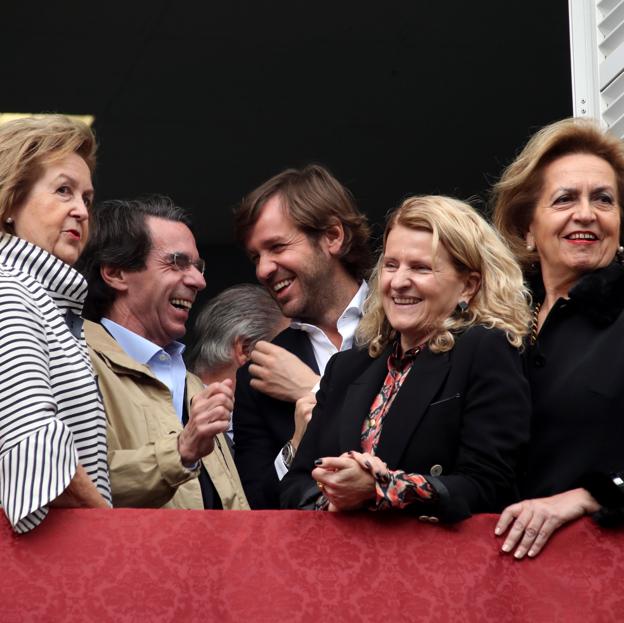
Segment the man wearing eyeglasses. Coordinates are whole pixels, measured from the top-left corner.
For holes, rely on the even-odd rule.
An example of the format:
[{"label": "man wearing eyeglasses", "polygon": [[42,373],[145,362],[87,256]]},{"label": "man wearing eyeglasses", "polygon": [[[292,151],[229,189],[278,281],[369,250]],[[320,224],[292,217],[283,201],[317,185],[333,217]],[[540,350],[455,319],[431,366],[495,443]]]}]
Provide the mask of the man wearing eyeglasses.
[{"label": "man wearing eyeglasses", "polygon": [[107,201],[96,207],[91,216],[91,236],[80,261],[80,268],[89,282],[89,294],[84,308],[86,337],[107,414],[109,455],[114,506],[228,509],[247,509],[248,505],[224,435],[228,427],[233,404],[232,381],[213,383],[205,387],[197,377],[187,373],[182,357],[184,346],[178,341],[185,333],[189,313],[198,292],[205,287],[204,262],[199,256],[187,213],[163,196],[152,196],[133,201]]}]

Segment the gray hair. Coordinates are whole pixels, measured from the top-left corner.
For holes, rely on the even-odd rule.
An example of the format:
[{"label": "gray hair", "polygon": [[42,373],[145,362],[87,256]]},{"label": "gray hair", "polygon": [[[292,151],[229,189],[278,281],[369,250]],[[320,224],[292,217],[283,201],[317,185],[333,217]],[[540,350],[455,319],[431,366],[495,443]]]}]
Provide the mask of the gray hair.
[{"label": "gray hair", "polygon": [[195,339],[187,354],[187,365],[193,372],[198,373],[214,368],[219,368],[232,363],[232,350],[236,338],[242,338],[246,352],[250,352],[258,341],[272,339],[283,316],[277,304],[263,286],[248,284],[241,284],[227,288],[208,302],[198,315],[193,331]]}]

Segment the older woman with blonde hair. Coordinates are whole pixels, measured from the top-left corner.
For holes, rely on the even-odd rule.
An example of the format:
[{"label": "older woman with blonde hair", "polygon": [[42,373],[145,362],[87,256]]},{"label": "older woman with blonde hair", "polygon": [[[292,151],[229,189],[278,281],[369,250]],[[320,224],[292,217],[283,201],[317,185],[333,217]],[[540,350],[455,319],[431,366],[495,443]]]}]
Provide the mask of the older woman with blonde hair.
[{"label": "older woman with blonde hair", "polygon": [[91,175],[95,165],[96,140],[87,125],[58,115],[48,117],[19,119],[0,126],[0,504],[16,532],[27,532],[43,520],[50,506],[108,507],[111,501],[106,448],[106,426],[104,412],[85,345],[80,314],[87,291],[85,279],[72,268],[86,243],[90,207],[93,197]]},{"label": "older woman with blonde hair", "polygon": [[458,521],[477,512],[496,512],[515,497],[515,470],[520,450],[529,435],[529,388],[522,374],[520,348],[530,315],[521,271],[507,247],[488,224],[468,204],[443,196],[411,197],[389,216],[380,257],[371,284],[371,292],[357,336],[359,348],[336,354],[326,368],[311,421],[289,475],[283,480],[282,505],[291,508],[313,508],[340,511],[359,509],[407,509],[426,521]]},{"label": "older woman with blonde hair", "polygon": [[506,535],[501,548],[519,558],[537,555],[557,528],[586,514],[595,513],[602,522],[611,523],[624,517],[624,272],[621,242],[622,201],[624,196],[624,146],[621,140],[607,133],[594,121],[568,118],[537,131],[494,188],[494,220],[522,264],[532,288],[534,308],[526,355],[526,371],[531,388],[533,413],[527,463],[519,483],[523,501],[506,509],[497,525],[496,535]]}]

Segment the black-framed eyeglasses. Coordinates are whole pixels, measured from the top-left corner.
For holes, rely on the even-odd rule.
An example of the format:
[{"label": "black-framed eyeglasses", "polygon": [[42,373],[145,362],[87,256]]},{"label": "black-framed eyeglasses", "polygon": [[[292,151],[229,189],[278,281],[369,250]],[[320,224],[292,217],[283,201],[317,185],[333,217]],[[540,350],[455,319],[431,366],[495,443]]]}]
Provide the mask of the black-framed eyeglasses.
[{"label": "black-framed eyeglasses", "polygon": [[192,265],[203,275],[205,270],[205,262],[201,257],[196,260],[192,260],[187,253],[177,252],[166,255],[167,262],[176,270],[185,271],[189,270]]}]

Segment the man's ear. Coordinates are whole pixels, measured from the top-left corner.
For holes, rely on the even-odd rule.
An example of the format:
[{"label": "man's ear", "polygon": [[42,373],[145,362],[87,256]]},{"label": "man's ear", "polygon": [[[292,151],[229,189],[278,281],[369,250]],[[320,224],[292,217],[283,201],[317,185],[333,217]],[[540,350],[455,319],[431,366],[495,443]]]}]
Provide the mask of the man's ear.
[{"label": "man's ear", "polygon": [[104,265],[100,267],[100,274],[104,282],[113,289],[119,291],[125,291],[129,288],[125,276],[125,271],[121,268]]},{"label": "man's ear", "polygon": [[480,287],[481,283],[481,274],[475,271],[472,271],[466,276],[463,289],[461,295],[461,300],[465,301],[469,303],[478,291]]},{"label": "man's ear", "polygon": [[322,236],[324,243],[324,245],[330,255],[334,256],[338,256],[342,249],[345,237],[343,224],[336,218],[334,218],[331,225],[325,231]]},{"label": "man's ear", "polygon": [[237,367],[239,367],[246,363],[249,360],[248,349],[246,341],[242,336],[237,336],[234,341],[233,346],[233,360]]}]

